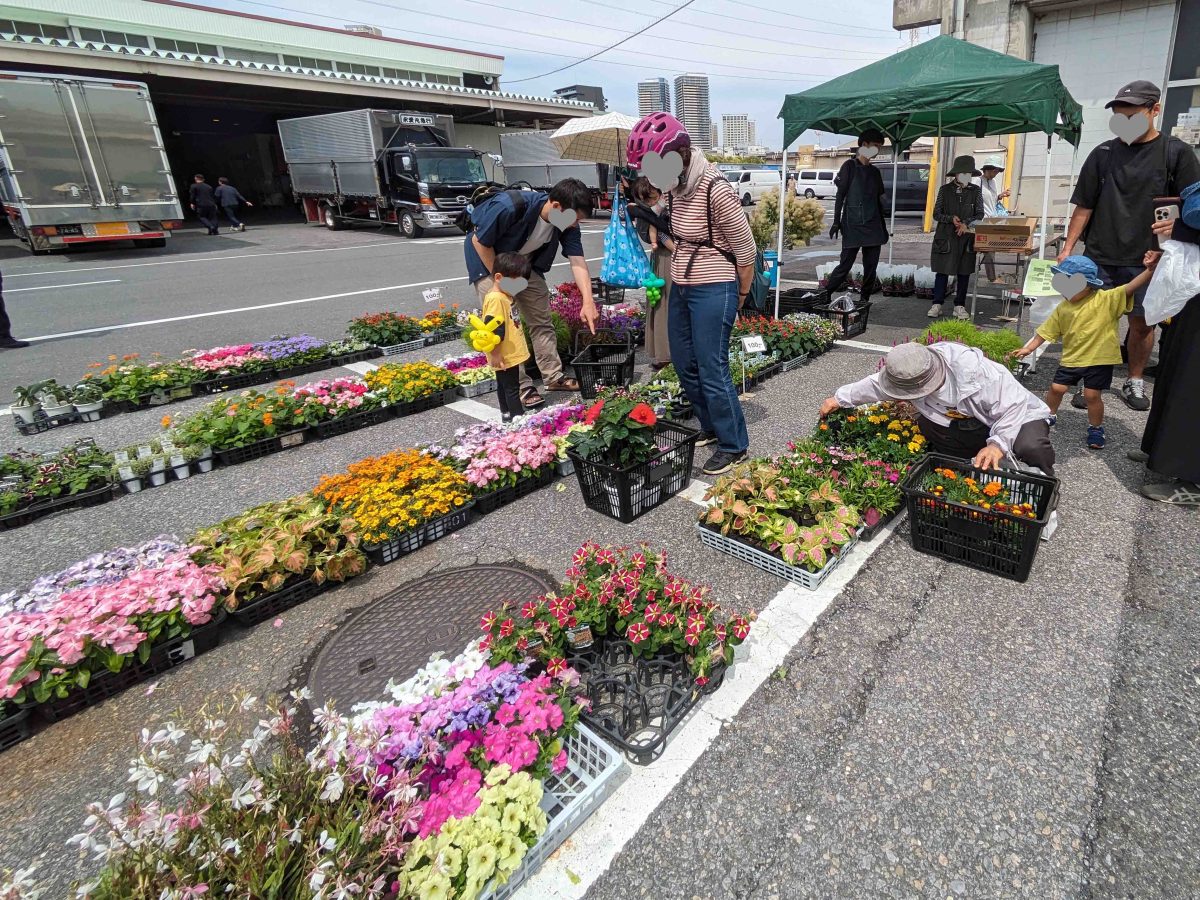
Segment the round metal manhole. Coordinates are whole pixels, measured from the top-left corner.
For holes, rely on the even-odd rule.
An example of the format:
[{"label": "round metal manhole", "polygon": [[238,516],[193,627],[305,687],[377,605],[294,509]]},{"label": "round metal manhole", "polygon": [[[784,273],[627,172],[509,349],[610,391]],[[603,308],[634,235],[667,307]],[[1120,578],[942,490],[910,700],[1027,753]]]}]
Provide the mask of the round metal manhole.
[{"label": "round metal manhole", "polygon": [[553,590],[555,586],[548,578],[511,566],[481,565],[434,574],[407,584],[352,615],[315,654],[307,681],[316,706],[329,701],[344,714],[356,703],[383,699],[388,680],[403,681],[425,664],[432,653],[439,651],[451,657],[460,653],[472,638],[480,636],[479,621],[483,614],[506,600],[520,602]]}]

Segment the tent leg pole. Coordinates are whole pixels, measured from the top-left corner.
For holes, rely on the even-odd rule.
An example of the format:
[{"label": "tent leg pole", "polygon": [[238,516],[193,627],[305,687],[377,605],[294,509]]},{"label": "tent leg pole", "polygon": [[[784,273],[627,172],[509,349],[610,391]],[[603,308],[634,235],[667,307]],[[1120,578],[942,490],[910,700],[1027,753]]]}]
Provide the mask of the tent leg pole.
[{"label": "tent leg pole", "polygon": [[1045,248],[1047,232],[1049,227],[1048,217],[1049,209],[1050,170],[1052,155],[1052,145],[1053,135],[1048,135],[1043,184],[1043,193],[1042,214],[1039,232],[1040,236],[1039,249],[1039,258],[1045,258]]},{"label": "tent leg pole", "polygon": [[[892,154],[893,156],[893,181],[891,203],[890,225],[889,229],[890,235],[894,235],[895,231],[896,201],[898,186],[898,155],[899,151],[897,138],[893,138]],[[894,241],[889,237],[889,248],[888,263],[890,266],[893,260]]]},{"label": "tent leg pole", "polygon": [[782,280],[784,216],[787,200],[791,198],[787,197],[787,148],[785,145],[782,151],[781,178],[779,201],[779,212],[777,250],[775,277],[776,282],[775,291],[774,317],[778,320],[780,307],[780,296]]},{"label": "tent leg pole", "polygon": [[1071,168],[1070,188],[1069,189],[1068,198],[1073,195],[1078,172],[1077,166],[1079,151],[1079,146],[1077,145],[1073,149]]}]

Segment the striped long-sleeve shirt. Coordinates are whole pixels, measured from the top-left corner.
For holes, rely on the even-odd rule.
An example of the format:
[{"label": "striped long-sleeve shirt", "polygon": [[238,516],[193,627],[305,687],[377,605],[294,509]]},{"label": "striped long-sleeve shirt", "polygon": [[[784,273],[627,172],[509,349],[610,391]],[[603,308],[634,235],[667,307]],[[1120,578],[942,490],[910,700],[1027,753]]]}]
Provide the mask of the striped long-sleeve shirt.
[{"label": "striped long-sleeve shirt", "polygon": [[[677,242],[677,247],[672,259],[672,283],[689,285],[721,283],[736,280],[736,267],[720,250],[731,252],[740,266],[754,264],[757,250],[747,217],[733,188],[715,167],[710,165],[701,177],[694,193],[686,200],[672,195],[670,202],[671,231]],[[714,247],[698,246],[697,242],[705,242],[710,238],[708,204],[711,203],[712,242]]]}]

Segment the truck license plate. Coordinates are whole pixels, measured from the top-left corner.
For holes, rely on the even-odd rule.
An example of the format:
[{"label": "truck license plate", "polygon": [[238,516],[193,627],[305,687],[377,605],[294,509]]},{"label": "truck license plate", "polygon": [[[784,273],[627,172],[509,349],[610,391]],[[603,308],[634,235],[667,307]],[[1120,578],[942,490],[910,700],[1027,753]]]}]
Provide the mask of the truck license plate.
[{"label": "truck license plate", "polygon": [[[96,223],[93,227],[95,230],[95,236],[105,237],[130,234],[130,227],[128,223],[122,222],[113,222],[109,223]],[[89,228],[85,225],[85,232]]]}]

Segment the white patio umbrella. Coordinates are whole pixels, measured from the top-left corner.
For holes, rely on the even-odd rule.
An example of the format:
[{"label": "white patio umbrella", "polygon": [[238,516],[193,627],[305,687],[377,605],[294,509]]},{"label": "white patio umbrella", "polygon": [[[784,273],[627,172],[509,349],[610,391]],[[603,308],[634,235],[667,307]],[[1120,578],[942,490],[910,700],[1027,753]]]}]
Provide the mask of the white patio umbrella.
[{"label": "white patio umbrella", "polygon": [[619,166],[626,166],[626,147],[629,135],[639,119],[617,112],[610,112],[602,115],[575,118],[570,120],[553,133],[551,140],[564,159],[581,160]]}]

